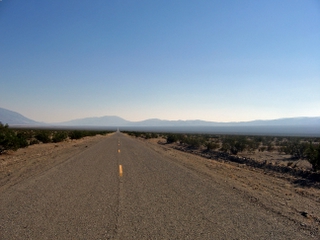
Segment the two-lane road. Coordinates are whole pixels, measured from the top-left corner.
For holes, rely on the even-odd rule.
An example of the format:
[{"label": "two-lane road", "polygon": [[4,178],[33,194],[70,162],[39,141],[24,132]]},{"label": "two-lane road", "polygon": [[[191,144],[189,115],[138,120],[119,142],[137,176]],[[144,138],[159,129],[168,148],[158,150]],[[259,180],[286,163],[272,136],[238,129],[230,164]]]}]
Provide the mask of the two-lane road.
[{"label": "two-lane road", "polygon": [[0,239],[308,239],[307,235],[297,230],[294,224],[249,202],[236,191],[224,184],[198,172],[186,168],[147,147],[145,144],[120,133],[116,133],[61,164],[40,175],[27,179],[1,193],[0,200]]}]

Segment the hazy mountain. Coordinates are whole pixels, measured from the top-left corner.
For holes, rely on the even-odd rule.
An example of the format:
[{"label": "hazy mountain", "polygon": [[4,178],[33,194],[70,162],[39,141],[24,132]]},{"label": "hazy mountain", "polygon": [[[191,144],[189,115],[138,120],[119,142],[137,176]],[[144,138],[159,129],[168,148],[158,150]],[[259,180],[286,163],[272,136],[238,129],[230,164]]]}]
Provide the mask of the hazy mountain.
[{"label": "hazy mountain", "polygon": [[79,119],[58,123],[58,125],[71,126],[126,126],[130,124],[130,122],[119,117],[115,116],[104,116],[102,117],[94,117]]},{"label": "hazy mountain", "polygon": [[[101,117],[92,117],[74,120],[58,123],[52,123],[49,125],[68,126],[136,126],[168,126],[172,127],[179,126],[186,126],[184,127],[193,126],[212,126],[216,127],[223,126],[291,126],[320,126],[320,117],[308,117],[286,118],[270,120],[260,120],[241,122],[214,122],[199,120],[172,120],[150,119],[135,122],[126,120],[117,116],[105,116]],[[0,109],[0,121],[4,124],[8,123],[10,125],[42,125],[44,124],[25,117],[22,115],[16,112],[1,108]]]},{"label": "hazy mountain", "polygon": [[309,117],[287,118],[271,120],[259,120],[243,122],[213,122],[198,120],[175,120],[175,121],[155,119],[150,119],[142,121],[132,122],[116,116],[93,117],[80,119],[59,123],[43,124],[27,118],[20,114],[6,109],[0,108],[0,121],[4,124],[8,123],[11,126],[35,126],[66,127],[78,128],[78,127],[101,128],[119,127],[122,130],[164,131],[185,132],[219,133],[240,134],[263,134],[274,135],[278,134],[295,135],[309,135],[320,136],[320,117]]},{"label": "hazy mountain", "polygon": [[2,108],[0,108],[0,121],[2,124],[15,125],[41,125],[44,123],[37,122],[28,118],[27,118],[20,114],[16,112],[12,111]]},{"label": "hazy mountain", "polygon": [[266,126],[264,125],[273,126],[292,126],[311,125],[316,125],[320,126],[320,117],[297,117],[295,118],[286,118],[271,120],[254,120],[256,121],[243,122],[237,123],[237,125],[242,126],[248,125],[255,126]]},{"label": "hazy mountain", "polygon": [[[168,126],[208,126],[213,124],[215,123],[213,122],[209,122],[198,120],[189,120],[185,121],[179,120],[175,121],[155,119],[151,119],[140,121],[135,122],[131,121],[128,121],[122,118],[115,116],[105,116],[103,117],[95,117],[80,119],[59,123],[59,125],[70,126],[135,126],[139,127]],[[216,123],[214,124],[219,124],[220,123]]]},{"label": "hazy mountain", "polygon": [[133,126],[170,126],[174,127],[175,126],[210,126],[219,125],[219,123],[217,122],[211,122],[199,120],[167,120],[153,119],[149,119],[147,120],[146,120],[138,122],[131,122],[130,124]]},{"label": "hazy mountain", "polygon": [[176,120],[172,121],[168,120],[150,119],[138,122],[128,122],[130,126],[173,126],[171,127],[178,126],[205,126],[219,127],[226,126],[224,127],[233,126],[312,126],[320,126],[320,117],[299,117],[297,118],[287,118],[271,120],[258,120],[243,122],[214,122],[199,120]]},{"label": "hazy mountain", "polygon": [[80,119],[63,123],[62,125],[74,127],[78,126],[85,127],[119,127],[121,131],[129,130],[130,131],[143,131],[174,132],[205,133],[228,134],[242,134],[265,135],[289,135],[312,136],[320,136],[320,117],[312,117],[290,118],[271,120],[260,120],[244,122],[213,122],[198,120],[178,120],[174,121],[155,119],[151,119],[135,122],[127,121],[121,118],[113,116],[106,116],[104,117]]}]

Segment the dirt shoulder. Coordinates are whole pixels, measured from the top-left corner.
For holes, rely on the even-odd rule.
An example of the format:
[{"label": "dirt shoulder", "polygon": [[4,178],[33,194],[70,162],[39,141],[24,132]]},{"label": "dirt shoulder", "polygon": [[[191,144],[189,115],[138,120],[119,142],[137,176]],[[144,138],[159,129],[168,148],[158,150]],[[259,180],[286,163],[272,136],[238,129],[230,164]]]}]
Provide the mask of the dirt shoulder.
[{"label": "dirt shoulder", "polygon": [[0,192],[30,177],[41,173],[67,160],[71,157],[78,154],[86,149],[86,148],[91,146],[110,135],[111,134],[103,136],[99,135],[92,137],[87,137],[77,140],[68,140],[63,142],[57,143],[38,144],[32,145],[26,148],[22,148],[15,151],[10,151],[4,154],[0,155]]},{"label": "dirt shoulder", "polygon": [[304,186],[295,181],[294,178],[286,177],[278,173],[274,174],[270,171],[255,168],[241,164],[217,161],[213,159],[209,159],[193,154],[174,149],[174,145],[166,144],[159,144],[159,139],[150,139],[148,140],[140,139],[156,151],[164,155],[183,166],[193,170],[204,174],[214,181],[227,183],[236,191],[238,191],[250,202],[263,208],[268,211],[272,212],[281,217],[288,219],[296,224],[297,227],[309,232],[311,236],[316,238],[320,237],[320,189],[316,187]]}]

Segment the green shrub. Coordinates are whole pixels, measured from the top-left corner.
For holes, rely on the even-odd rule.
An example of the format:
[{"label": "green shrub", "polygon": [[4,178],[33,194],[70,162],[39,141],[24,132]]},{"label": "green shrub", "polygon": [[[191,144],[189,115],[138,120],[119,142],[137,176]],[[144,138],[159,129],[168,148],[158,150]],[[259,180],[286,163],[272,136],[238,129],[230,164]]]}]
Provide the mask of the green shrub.
[{"label": "green shrub", "polygon": [[21,133],[17,133],[17,135],[16,135],[19,146],[19,148],[23,148],[28,146],[29,145],[26,137],[25,134]]},{"label": "green shrub", "polygon": [[173,134],[169,134],[167,137],[167,142],[168,144],[173,143],[178,141],[178,139],[177,135]]},{"label": "green shrub", "polygon": [[295,141],[289,141],[285,143],[285,145],[280,147],[281,150],[279,150],[285,153],[285,154],[289,154],[293,156],[291,157],[298,159],[302,159],[306,157],[306,153],[309,147],[307,143],[301,143],[297,140],[293,140]]},{"label": "green shrub", "polygon": [[54,133],[52,140],[54,143],[61,142],[65,140],[65,138],[66,140],[68,136],[67,132],[63,131],[58,131]]},{"label": "green shrub", "polygon": [[24,135],[18,133],[18,134],[13,130],[11,128],[10,130],[8,125],[3,125],[0,121],[0,154],[5,151],[8,150],[17,150],[18,148],[27,147],[28,145],[28,143]]},{"label": "green shrub", "polygon": [[314,170],[320,170],[320,146],[319,144],[316,148],[311,142],[307,150],[306,151],[306,157],[308,161],[312,164]]},{"label": "green shrub", "polygon": [[145,133],[144,136],[145,139],[149,139],[152,138],[150,133]]},{"label": "green shrub", "polygon": [[69,135],[70,139],[80,139],[84,137],[85,136],[83,131],[75,130],[70,132],[69,131]]},{"label": "green shrub", "polygon": [[142,133],[140,132],[135,132],[132,134],[136,137],[141,137]]},{"label": "green shrub", "polygon": [[214,142],[209,142],[205,143],[205,145],[208,151],[210,150],[214,150],[218,148],[219,148],[219,144]]},{"label": "green shrub", "polygon": [[150,136],[152,138],[158,138],[158,134],[154,133],[151,133]]},{"label": "green shrub", "polygon": [[35,138],[39,141],[43,143],[49,143],[51,142],[50,133],[47,131],[40,131],[39,133],[35,135]]},{"label": "green shrub", "polygon": [[239,152],[240,152],[244,151],[247,147],[247,141],[246,137],[242,136],[227,136],[222,139],[222,146],[220,150],[222,151],[231,153],[235,155]]},{"label": "green shrub", "polygon": [[250,140],[246,140],[246,147],[245,147],[249,152],[253,152],[258,149],[259,149],[260,142],[259,141],[255,141],[255,139],[248,139]]},{"label": "green shrub", "polygon": [[202,144],[202,139],[198,138],[189,138],[188,143],[188,145],[192,148],[199,148]]}]

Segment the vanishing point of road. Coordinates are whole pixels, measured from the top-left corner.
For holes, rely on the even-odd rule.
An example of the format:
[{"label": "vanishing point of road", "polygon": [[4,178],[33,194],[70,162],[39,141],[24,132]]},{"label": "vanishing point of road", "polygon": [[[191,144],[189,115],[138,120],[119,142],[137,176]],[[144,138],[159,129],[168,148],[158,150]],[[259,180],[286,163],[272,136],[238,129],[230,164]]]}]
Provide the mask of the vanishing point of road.
[{"label": "vanishing point of road", "polygon": [[241,194],[219,181],[184,166],[167,158],[163,155],[137,140],[118,132],[105,138],[96,144],[87,148],[66,161],[40,174],[31,177],[5,190],[0,197],[0,239],[308,239],[308,235],[296,230],[295,225],[277,215],[247,201]]}]

